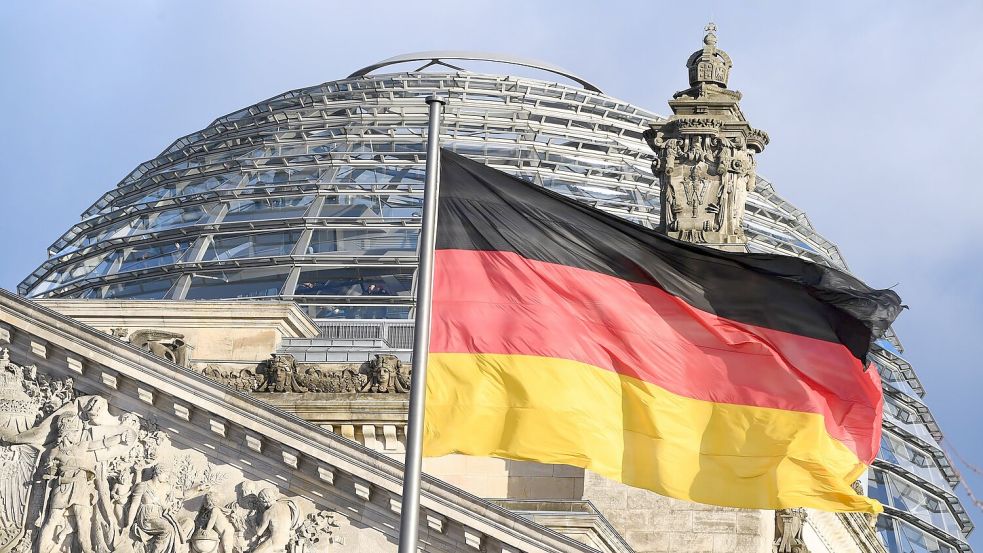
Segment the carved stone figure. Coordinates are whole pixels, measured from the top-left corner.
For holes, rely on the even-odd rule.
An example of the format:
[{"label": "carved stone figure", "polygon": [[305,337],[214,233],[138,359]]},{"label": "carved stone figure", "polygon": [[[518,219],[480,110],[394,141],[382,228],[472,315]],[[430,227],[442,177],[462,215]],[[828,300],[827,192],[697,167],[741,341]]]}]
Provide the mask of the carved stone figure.
[{"label": "carved stone figure", "polygon": [[295,358],[291,355],[274,353],[266,364],[265,369],[265,379],[258,391],[279,392],[306,392],[307,388],[301,384],[297,377],[297,367]]},{"label": "carved stone figure", "polygon": [[183,367],[190,367],[190,358],[193,347],[184,341],[184,335],[171,332],[148,329],[136,330],[128,336],[131,344],[146,350],[153,354],[168,360]]},{"label": "carved stone figure", "polygon": [[404,373],[401,361],[393,355],[385,354],[376,354],[368,366],[368,380],[360,391],[365,392],[396,393],[406,393],[409,389],[409,374]]},{"label": "carved stone figure", "polygon": [[805,509],[800,508],[776,510],[776,537],[773,550],[776,553],[810,553],[803,540],[803,533],[804,525],[807,515]]},{"label": "carved stone figure", "polygon": [[41,513],[42,526],[38,538],[38,549],[41,553],[54,552],[65,546],[72,547],[74,543],[85,553],[93,552],[93,507],[96,501],[95,469],[90,462],[89,444],[82,439],[84,429],[83,422],[76,414],[68,413],[59,417],[57,425],[58,436],[55,448],[51,453],[43,479],[54,483],[52,489],[46,496],[47,502]]},{"label": "carved stone figure", "polygon": [[183,546],[189,536],[192,522],[186,518],[179,517],[178,513],[180,502],[170,481],[170,469],[160,464],[153,466],[151,479],[138,485],[134,491],[128,507],[128,517],[126,526],[134,528],[139,540],[143,542],[145,551],[149,553],[177,553],[184,550]]},{"label": "carved stone figure", "polygon": [[[0,551],[6,551],[14,547],[25,548],[31,544],[30,529],[27,522],[32,494],[32,483],[41,479],[34,476],[41,462],[44,442],[49,438],[51,424],[37,429],[39,421],[72,400],[74,396],[71,380],[54,381],[38,373],[35,367],[23,367],[12,362],[8,349],[0,349]],[[43,519],[37,517],[35,525],[40,526]],[[43,494],[44,500],[48,500],[48,494]]]},{"label": "carved stone figure", "polygon": [[236,529],[230,518],[232,508],[222,508],[218,503],[216,493],[207,493],[195,520],[196,530],[190,541],[192,550],[196,553],[233,553],[236,537]]},{"label": "carved stone figure", "polygon": [[687,62],[691,88],[676,93],[669,103],[674,113],[668,120],[652,124],[646,135],[646,140],[657,156],[653,164],[653,171],[660,181],[662,200],[661,230],[673,237],[694,242],[724,246],[744,244],[746,240],[742,227],[742,220],[748,194],[755,184],[755,155],[763,150],[768,141],[767,134],[750,127],[739,108],[740,92],[726,89],[731,63],[728,54],[716,47],[716,27],[711,23],[707,28],[703,49],[694,53]]},{"label": "carved stone figure", "polygon": [[269,487],[260,491],[258,498],[263,508],[256,534],[257,545],[253,553],[285,553],[300,523],[300,515],[298,506],[294,501],[283,497],[275,488]]}]

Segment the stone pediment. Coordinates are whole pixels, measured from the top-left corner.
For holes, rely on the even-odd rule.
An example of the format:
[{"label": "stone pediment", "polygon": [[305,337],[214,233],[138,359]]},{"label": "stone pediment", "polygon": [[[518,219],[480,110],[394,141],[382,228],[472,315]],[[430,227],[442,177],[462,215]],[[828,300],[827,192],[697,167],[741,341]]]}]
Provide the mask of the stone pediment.
[{"label": "stone pediment", "polygon": [[[0,382],[0,452],[4,486],[0,486],[0,553],[9,551],[278,552],[395,552],[403,464],[154,355],[9,292],[0,292]],[[478,499],[438,479],[427,477],[423,481],[421,539],[424,551],[549,552],[590,552],[594,549],[492,503]]]}]

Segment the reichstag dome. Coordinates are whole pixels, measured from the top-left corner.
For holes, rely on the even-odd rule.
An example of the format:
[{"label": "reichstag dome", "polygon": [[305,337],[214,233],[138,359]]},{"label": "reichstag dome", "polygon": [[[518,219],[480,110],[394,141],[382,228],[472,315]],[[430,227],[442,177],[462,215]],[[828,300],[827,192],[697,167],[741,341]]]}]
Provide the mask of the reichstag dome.
[{"label": "reichstag dome", "polygon": [[[422,98],[435,93],[448,98],[441,130],[443,147],[651,228],[660,222],[660,192],[651,168],[653,156],[642,135],[658,114],[605,95],[597,85],[554,66],[527,60],[450,52],[397,56],[356,71],[347,78],[288,92],[217,119],[203,129],[178,139],[155,158],[138,166],[83,213],[81,219],[49,247],[49,258],[19,285],[20,293],[32,298],[161,299],[229,299],[276,298],[295,301],[326,330],[353,319],[410,329],[424,177],[427,107]],[[868,493],[886,506],[877,528],[889,551],[911,553],[971,551],[964,538],[974,527],[953,490],[959,479],[939,444],[941,432],[923,401],[924,391],[895,336],[876,349],[876,361],[883,377],[886,403],[881,453],[869,474]],[[805,214],[781,198],[769,181],[759,178],[747,201],[745,228],[751,251],[790,254],[845,269],[839,250],[815,230]],[[465,71],[462,67],[476,61],[518,66],[564,82]],[[404,331],[398,341],[405,349],[410,343]]]}]

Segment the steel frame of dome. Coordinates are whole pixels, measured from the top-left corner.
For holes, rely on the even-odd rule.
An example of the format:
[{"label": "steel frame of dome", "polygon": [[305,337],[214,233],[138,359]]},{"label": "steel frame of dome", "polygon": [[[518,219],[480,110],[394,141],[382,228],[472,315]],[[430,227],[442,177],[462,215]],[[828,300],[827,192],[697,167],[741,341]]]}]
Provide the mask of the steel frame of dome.
[{"label": "steel frame of dome", "polygon": [[[32,297],[158,298],[275,297],[296,301],[317,319],[388,319],[361,323],[391,327],[410,324],[423,175],[427,94],[439,93],[449,99],[441,132],[444,146],[509,173],[572,196],[648,227],[658,224],[659,188],[649,168],[652,159],[641,134],[658,115],[592,90],[531,79],[464,72],[369,74],[372,70],[407,60],[405,55],[359,70],[354,77],[289,92],[220,118],[201,131],[177,140],[155,159],[142,164],[85,211],[83,219],[49,247],[50,258],[21,283],[18,291]],[[882,454],[870,471],[870,492],[887,506],[878,526],[888,546],[924,551],[970,551],[963,537],[973,526],[952,489],[959,479],[938,442],[941,434],[922,398],[924,391],[896,342],[881,341],[874,355],[886,389]],[[845,268],[837,247],[819,235],[802,212],[783,200],[768,181],[760,178],[748,201],[745,223],[751,251],[794,255]]]}]

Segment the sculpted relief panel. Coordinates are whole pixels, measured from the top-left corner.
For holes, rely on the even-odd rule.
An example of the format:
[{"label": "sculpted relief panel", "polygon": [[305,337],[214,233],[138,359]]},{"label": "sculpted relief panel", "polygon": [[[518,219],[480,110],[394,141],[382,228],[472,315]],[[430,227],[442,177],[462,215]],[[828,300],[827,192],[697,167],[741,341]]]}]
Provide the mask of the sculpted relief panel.
[{"label": "sculpted relief panel", "polygon": [[0,349],[0,553],[108,552],[137,553],[307,553],[330,551],[338,525],[332,512],[320,510],[304,499],[284,497],[274,486],[248,481],[235,467],[213,464],[199,451],[183,451],[172,445],[167,432],[133,413],[111,414],[105,399],[98,396],[77,396],[71,379],[51,380],[32,367],[13,364],[6,349]]},{"label": "sculpted relief panel", "polygon": [[243,392],[295,393],[408,393],[410,380],[410,368],[393,355],[377,353],[372,360],[360,365],[352,364],[344,365],[298,364],[293,356],[286,354],[273,354],[271,359],[254,368],[226,368],[216,364],[208,364],[198,370],[206,377]]},{"label": "sculpted relief panel", "polygon": [[678,119],[653,133],[648,141],[658,155],[652,169],[662,182],[664,207],[663,222],[666,232],[679,239],[701,243],[741,243],[746,241],[741,225],[747,197],[755,183],[755,166],[753,155],[742,135],[727,137],[720,133],[721,123],[713,119],[701,118]]}]

